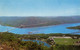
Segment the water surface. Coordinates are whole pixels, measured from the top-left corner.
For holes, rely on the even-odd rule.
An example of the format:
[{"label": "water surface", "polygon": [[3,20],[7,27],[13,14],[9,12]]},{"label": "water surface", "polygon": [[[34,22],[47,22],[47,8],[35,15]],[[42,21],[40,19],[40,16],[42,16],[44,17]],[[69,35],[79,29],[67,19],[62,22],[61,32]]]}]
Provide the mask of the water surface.
[{"label": "water surface", "polygon": [[30,41],[37,42],[39,44],[44,44],[44,46],[50,47],[50,45],[45,42],[38,40],[21,40],[24,41]]},{"label": "water surface", "polygon": [[[0,25],[0,32],[4,32],[8,31],[12,33],[21,34],[28,34],[30,32],[34,33],[32,34],[39,33],[46,33],[44,34],[53,33],[65,33],[63,34],[70,33],[79,32],[80,30],[68,29],[66,28],[69,27],[76,26],[80,25],[80,23],[73,23],[69,24],[65,24],[55,25],[49,26],[39,27],[27,28],[17,28],[13,27],[5,26]],[[76,34],[80,34],[80,33],[76,33]]]}]

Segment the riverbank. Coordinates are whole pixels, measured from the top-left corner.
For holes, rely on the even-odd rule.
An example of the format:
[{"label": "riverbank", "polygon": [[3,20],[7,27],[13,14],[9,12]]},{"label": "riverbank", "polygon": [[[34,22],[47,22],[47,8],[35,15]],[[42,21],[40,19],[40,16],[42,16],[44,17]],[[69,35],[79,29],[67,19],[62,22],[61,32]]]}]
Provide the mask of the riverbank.
[{"label": "riverbank", "polygon": [[[45,25],[39,25],[41,26],[37,25],[31,25],[33,26],[27,25],[29,26],[23,25],[15,26],[9,25],[5,25],[1,24],[4,26],[6,26],[18,28],[32,28],[41,27],[45,27],[54,26],[66,24],[75,24],[73,23],[59,23],[61,24],[57,24]],[[80,23],[80,22],[76,22],[76,23]]]},{"label": "riverbank", "polygon": [[72,27],[66,27],[69,29],[75,29],[80,30],[80,25]]}]

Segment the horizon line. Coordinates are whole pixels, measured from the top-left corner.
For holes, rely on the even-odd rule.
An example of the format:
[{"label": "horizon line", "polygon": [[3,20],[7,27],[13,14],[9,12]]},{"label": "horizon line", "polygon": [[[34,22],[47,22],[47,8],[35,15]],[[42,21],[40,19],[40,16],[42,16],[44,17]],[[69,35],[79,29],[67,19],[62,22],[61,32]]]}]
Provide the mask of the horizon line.
[{"label": "horizon line", "polygon": [[[1,17],[69,17],[67,16],[0,16]],[[68,15],[71,16],[80,16],[80,15]]]}]

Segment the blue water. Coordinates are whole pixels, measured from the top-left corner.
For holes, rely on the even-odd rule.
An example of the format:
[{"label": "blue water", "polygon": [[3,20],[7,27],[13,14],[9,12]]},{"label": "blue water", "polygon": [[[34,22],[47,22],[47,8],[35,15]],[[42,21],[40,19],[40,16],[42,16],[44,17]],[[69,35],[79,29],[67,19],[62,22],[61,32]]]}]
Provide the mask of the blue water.
[{"label": "blue water", "polygon": [[50,47],[50,45],[45,42],[38,40],[21,40],[24,41],[30,41],[37,42],[39,44],[44,44],[44,46]]},{"label": "blue water", "polygon": [[[72,24],[67,24],[55,25],[49,26],[39,27],[27,28],[17,28],[13,27],[5,26],[0,25],[0,32],[4,32],[8,30],[10,31],[8,32],[19,34],[28,34],[28,32],[31,32],[35,34],[36,33],[46,33],[44,34],[51,33],[65,33],[63,34],[70,33],[79,32],[80,30],[68,29],[66,28],[69,27],[76,26],[80,25],[80,23],[70,23]],[[80,33],[76,33],[76,34],[80,34]]]}]

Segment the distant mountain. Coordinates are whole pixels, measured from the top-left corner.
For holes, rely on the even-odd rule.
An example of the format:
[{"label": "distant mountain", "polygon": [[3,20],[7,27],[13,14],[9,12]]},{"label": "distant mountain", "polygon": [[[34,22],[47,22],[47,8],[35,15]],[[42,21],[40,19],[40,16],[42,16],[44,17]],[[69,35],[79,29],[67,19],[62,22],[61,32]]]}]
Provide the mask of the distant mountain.
[{"label": "distant mountain", "polygon": [[64,17],[0,17],[0,24],[3,25],[11,26],[18,27],[33,27],[42,26],[55,25],[67,23],[79,23],[80,21],[80,16],[74,16],[66,17],[68,16]]}]

